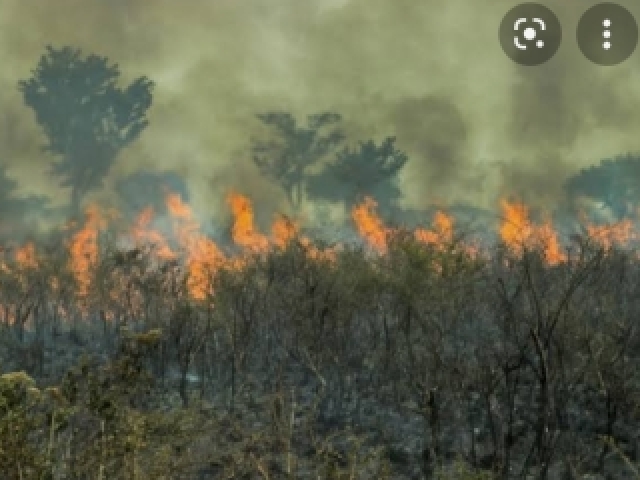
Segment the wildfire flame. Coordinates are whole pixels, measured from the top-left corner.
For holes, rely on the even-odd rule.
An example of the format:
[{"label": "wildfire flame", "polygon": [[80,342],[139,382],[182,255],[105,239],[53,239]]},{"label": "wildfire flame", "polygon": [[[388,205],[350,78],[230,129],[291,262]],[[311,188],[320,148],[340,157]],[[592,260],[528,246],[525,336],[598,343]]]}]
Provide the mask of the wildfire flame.
[{"label": "wildfire flame", "polygon": [[287,217],[283,216],[280,216],[275,219],[271,229],[274,244],[279,248],[284,249],[298,233],[299,229],[297,224]]},{"label": "wildfire flame", "polygon": [[131,229],[131,235],[135,243],[141,245],[151,245],[155,254],[160,260],[172,260],[176,258],[176,254],[170,247],[165,237],[158,231],[151,228],[151,224],[154,218],[154,211],[152,207],[147,207],[140,213]]},{"label": "wildfire flame", "polygon": [[167,208],[174,221],[174,233],[182,249],[186,254],[186,265],[188,272],[187,286],[190,294],[195,300],[203,300],[212,294],[211,280],[214,272],[224,264],[225,258],[222,252],[214,242],[201,233],[199,223],[196,219],[190,207],[176,194],[168,194],[166,200]]},{"label": "wildfire flame", "polygon": [[85,222],[81,229],[72,236],[69,246],[70,256],[70,268],[75,278],[78,285],[78,296],[82,298],[87,296],[91,287],[92,269],[98,263],[99,252],[98,239],[100,231],[106,227],[106,221],[98,207],[94,205],[90,205],[85,212]]},{"label": "wildfire flame", "polygon": [[352,210],[351,215],[359,234],[375,249],[380,253],[386,253],[388,246],[387,242],[388,238],[389,230],[384,224],[382,220],[376,213],[377,202],[372,197],[365,197],[362,203],[355,206]]},{"label": "wildfire flame", "polygon": [[[175,261],[185,268],[187,291],[191,298],[198,301],[205,301],[213,298],[212,282],[221,268],[241,269],[252,255],[262,255],[273,249],[286,249],[294,239],[311,260],[335,262],[339,246],[321,250],[307,237],[301,235],[299,222],[282,215],[275,217],[268,236],[261,233],[255,225],[253,207],[249,198],[236,192],[231,192],[225,199],[232,216],[231,237],[238,250],[228,254],[203,232],[200,223],[189,205],[178,194],[168,193],[165,199],[172,229],[164,233],[154,227],[155,211],[151,208],[144,208],[127,231],[128,238],[136,246],[150,246],[153,258],[160,262]],[[497,230],[504,245],[519,256],[527,249],[540,248],[548,265],[556,265],[568,259],[550,219],[537,225],[531,221],[528,207],[522,203],[504,200],[500,203],[503,218]],[[77,284],[76,293],[81,311],[83,303],[91,292],[96,267],[100,259],[100,235],[114,214],[104,213],[94,204],[86,209],[83,223],[69,225],[70,237],[67,244],[69,253],[69,269]],[[366,197],[351,209],[351,217],[358,233],[376,254],[385,255],[389,248],[389,240],[395,232],[385,224],[376,211],[377,204],[373,198]],[[416,241],[439,249],[454,243],[455,223],[453,217],[440,209],[434,216],[431,228],[417,228],[411,233]],[[590,239],[607,249],[628,243],[636,237],[631,219],[611,225],[586,225],[585,229]],[[39,268],[40,260],[35,244],[28,242],[14,250],[14,260],[20,276],[26,270]],[[4,249],[0,251],[0,270],[5,274],[12,274]],[[57,274],[48,281],[54,292],[60,289],[60,280]],[[119,289],[112,287],[111,299],[117,302]],[[467,245],[466,252],[473,255],[477,248]],[[112,318],[115,313],[105,310],[105,318]]]},{"label": "wildfire flame", "polygon": [[530,221],[528,208],[524,204],[517,202],[511,203],[504,199],[501,203],[503,215],[503,221],[499,229],[500,237],[507,247],[517,254],[521,255],[525,249],[541,248],[544,253],[546,261],[551,265],[556,265],[566,260],[566,255],[562,250],[556,233],[550,221],[546,221],[543,225],[535,225]]},{"label": "wildfire flame", "polygon": [[27,269],[34,269],[38,268],[38,263],[37,259],[35,246],[33,242],[28,242],[23,246],[19,247],[15,252],[15,258],[16,262],[20,268]]},{"label": "wildfire flame", "polygon": [[442,245],[444,243],[449,243],[453,241],[454,229],[454,221],[452,217],[441,211],[437,211],[433,219],[434,227],[433,231],[422,228],[416,229],[414,233],[417,240],[423,243],[428,244]]},{"label": "wildfire flame", "polygon": [[227,197],[227,202],[232,212],[234,219],[232,230],[232,238],[235,244],[246,249],[256,252],[264,252],[269,248],[269,243],[268,239],[257,231],[254,224],[254,215],[252,206],[250,200],[246,197],[232,191]]},{"label": "wildfire flame", "polygon": [[586,227],[588,236],[608,250],[615,246],[621,246],[629,243],[637,238],[636,234],[633,230],[633,225],[630,219],[626,219],[619,222],[614,223],[610,225],[596,225],[588,224]]}]

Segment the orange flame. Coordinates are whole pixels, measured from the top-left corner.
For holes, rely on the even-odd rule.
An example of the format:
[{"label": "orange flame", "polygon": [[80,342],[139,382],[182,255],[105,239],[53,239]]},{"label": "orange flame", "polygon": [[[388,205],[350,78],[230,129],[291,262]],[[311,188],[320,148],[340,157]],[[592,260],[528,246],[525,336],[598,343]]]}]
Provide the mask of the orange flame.
[{"label": "orange flame", "polygon": [[422,243],[440,245],[443,243],[449,243],[453,241],[454,227],[454,221],[452,217],[441,211],[437,211],[434,217],[434,230],[429,230],[421,228],[416,229],[414,233],[416,239]]},{"label": "orange flame", "polygon": [[227,197],[227,202],[232,212],[234,219],[232,229],[232,237],[235,244],[255,252],[263,252],[268,249],[269,243],[266,237],[256,231],[254,223],[254,217],[252,205],[248,198],[232,191]]},{"label": "orange flame", "polygon": [[216,271],[223,265],[225,258],[215,243],[200,232],[200,225],[189,206],[183,202],[178,194],[168,194],[166,198],[167,209],[174,220],[174,232],[182,248],[186,253],[186,259],[188,274],[187,286],[190,296],[197,300],[205,300],[212,292],[211,280]]},{"label": "orange flame", "polygon": [[38,268],[38,263],[37,259],[35,246],[33,242],[29,242],[23,246],[18,248],[15,253],[15,259],[17,263],[20,268],[29,269],[33,269]]},{"label": "orange flame", "polygon": [[621,246],[627,244],[636,238],[631,220],[626,219],[616,223],[608,225],[593,225],[589,224],[586,226],[588,235],[597,243],[607,250],[608,250],[615,246]]},{"label": "orange flame", "polygon": [[566,260],[566,254],[562,251],[557,234],[549,220],[539,227],[530,222],[528,208],[522,203],[513,203],[503,200],[501,203],[504,219],[500,227],[499,233],[503,241],[507,247],[520,256],[526,248],[542,248],[547,262],[551,265],[555,265]]},{"label": "orange flame", "polygon": [[388,230],[381,219],[376,212],[377,202],[372,198],[367,196],[361,204],[355,206],[352,210],[351,215],[359,234],[375,249],[380,253],[386,253],[387,247]]},{"label": "orange flame", "polygon": [[159,232],[149,227],[153,220],[154,212],[152,207],[147,207],[139,214],[131,230],[131,234],[134,240],[138,244],[147,244],[152,246],[155,255],[162,260],[172,260],[176,258],[175,252],[173,252],[164,236]]},{"label": "orange flame", "polygon": [[85,297],[88,293],[91,285],[92,273],[92,268],[97,264],[99,251],[98,250],[98,238],[100,230],[104,229],[106,225],[105,219],[103,218],[99,209],[95,206],[91,205],[85,210],[85,222],[82,228],[73,235],[69,245],[70,257],[70,268],[78,284],[78,296]]},{"label": "orange flame", "polygon": [[[285,216],[277,216],[271,226],[271,234],[267,236],[258,231],[254,221],[254,212],[250,199],[236,192],[232,192],[225,198],[233,218],[231,233],[233,241],[242,251],[232,258],[226,256],[214,241],[205,236],[192,209],[177,194],[169,193],[166,197],[166,204],[173,223],[173,236],[166,236],[153,228],[154,212],[152,208],[146,208],[140,212],[129,232],[136,244],[153,245],[153,256],[163,260],[183,259],[187,274],[187,288],[190,298],[203,301],[212,297],[212,280],[221,268],[243,268],[253,253],[264,254],[272,247],[285,249],[295,237],[310,259],[336,262],[338,247],[319,249],[309,238],[300,235],[300,223]],[[501,206],[504,218],[499,227],[499,235],[506,246],[516,254],[522,254],[527,248],[540,248],[548,264],[552,266],[567,260],[556,231],[549,220],[536,225],[531,221],[528,207],[522,203],[503,200]],[[69,254],[69,267],[77,283],[77,296],[81,299],[87,297],[92,287],[94,268],[99,260],[99,234],[106,226],[108,214],[94,206],[88,206],[82,226],[74,225],[68,244]],[[376,211],[377,204],[373,198],[367,197],[351,209],[351,217],[360,236],[380,255],[388,252],[390,235],[394,230],[386,226]],[[416,241],[438,247],[444,246],[454,241],[454,218],[443,211],[436,211],[431,228],[417,228],[412,234]],[[607,249],[617,245],[627,244],[636,237],[631,220],[626,220],[610,225],[585,225],[589,236]],[[13,251],[18,275],[21,269],[37,269],[43,260],[32,241]],[[6,273],[17,274],[3,263],[5,253],[0,249],[0,269]],[[60,289],[62,281],[52,276],[48,281],[53,291]],[[462,246],[471,254],[475,249],[466,243]],[[114,301],[120,296],[116,289],[111,294]],[[105,310],[107,317],[113,313]]]},{"label": "orange flame", "polygon": [[279,248],[284,249],[298,233],[298,225],[286,216],[280,215],[274,221],[271,228],[273,240],[274,244]]}]

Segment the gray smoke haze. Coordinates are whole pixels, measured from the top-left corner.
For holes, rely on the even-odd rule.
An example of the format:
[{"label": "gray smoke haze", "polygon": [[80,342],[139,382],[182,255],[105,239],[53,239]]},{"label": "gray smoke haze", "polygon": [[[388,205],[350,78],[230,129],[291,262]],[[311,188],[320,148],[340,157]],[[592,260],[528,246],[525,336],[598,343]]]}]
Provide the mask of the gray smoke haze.
[{"label": "gray smoke haze", "polygon": [[[45,141],[16,88],[18,80],[27,78],[47,45],[80,47],[84,52],[105,55],[120,66],[124,82],[145,74],[156,83],[148,130],[121,155],[104,190],[95,197],[109,200],[114,179],[141,170],[175,170],[186,178],[196,211],[223,212],[224,196],[232,188],[251,197],[260,213],[286,210],[284,195],[251,164],[248,140],[262,131],[254,114],[270,110],[288,110],[304,121],[306,114],[330,110],[343,114],[347,135],[354,141],[397,135],[397,145],[412,157],[402,176],[404,207],[423,208],[434,202],[449,204],[466,201],[478,207],[495,208],[499,197],[512,194],[544,209],[561,203],[561,187],[566,177],[580,168],[622,151],[640,151],[640,114],[635,113],[640,102],[640,51],[616,67],[599,67],[582,56],[574,37],[579,16],[595,2],[558,0],[543,2],[557,14],[563,27],[563,42],[555,57],[538,67],[519,67],[502,52],[497,38],[500,20],[515,3],[510,0],[477,1],[443,0],[218,0],[183,2],[172,0],[59,0],[47,2],[4,0],[0,4],[0,93],[0,159],[19,183],[21,194],[47,194],[55,205],[68,202],[68,192],[60,189],[47,173],[47,164],[38,148]],[[640,3],[621,0],[622,4],[640,20]]]}]

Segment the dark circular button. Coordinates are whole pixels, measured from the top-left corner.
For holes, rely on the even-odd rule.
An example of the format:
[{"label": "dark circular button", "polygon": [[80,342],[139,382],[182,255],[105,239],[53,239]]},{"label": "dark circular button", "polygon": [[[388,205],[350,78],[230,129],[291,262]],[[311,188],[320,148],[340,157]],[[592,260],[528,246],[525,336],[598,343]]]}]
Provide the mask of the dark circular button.
[{"label": "dark circular button", "polygon": [[591,61],[602,66],[610,66],[618,64],[627,59],[635,50],[638,40],[638,26],[632,14],[624,8],[614,3],[600,3],[588,9],[580,19],[577,29],[577,42],[582,53]]},{"label": "dark circular button", "polygon": [[502,48],[508,57],[520,65],[533,66],[541,64],[549,60],[557,51],[560,45],[562,37],[562,30],[558,18],[548,7],[535,3],[525,3],[514,7],[507,13],[500,24],[499,37]]}]

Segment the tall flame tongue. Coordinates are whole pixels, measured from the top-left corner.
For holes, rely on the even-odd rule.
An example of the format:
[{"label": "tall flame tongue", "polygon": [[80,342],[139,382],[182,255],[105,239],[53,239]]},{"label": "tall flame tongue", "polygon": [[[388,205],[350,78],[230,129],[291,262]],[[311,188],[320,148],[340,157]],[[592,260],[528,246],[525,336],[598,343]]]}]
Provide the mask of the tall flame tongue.
[{"label": "tall flame tongue", "polygon": [[225,257],[215,243],[200,232],[200,224],[195,218],[189,206],[185,204],[178,194],[167,194],[166,201],[168,210],[174,221],[174,233],[181,247],[186,253],[186,260],[188,275],[187,287],[191,297],[197,300],[203,300],[212,294],[211,280],[216,271],[225,263]]},{"label": "tall flame tongue", "polygon": [[227,197],[227,202],[232,212],[234,219],[232,229],[232,237],[235,244],[252,252],[265,252],[269,247],[269,243],[268,239],[257,231],[254,224],[254,215],[252,206],[250,200],[246,197],[234,192],[230,192]]},{"label": "tall flame tongue", "polygon": [[[169,193],[166,197],[166,205],[173,222],[173,233],[179,249],[172,249],[167,238],[152,228],[154,213],[152,207],[141,211],[129,233],[136,244],[152,245],[154,257],[163,260],[184,259],[188,276],[187,281],[188,294],[195,300],[206,300],[212,295],[212,279],[221,268],[242,268],[254,253],[263,254],[273,247],[285,249],[295,237],[310,259],[336,261],[337,246],[321,250],[307,237],[300,235],[299,224],[282,215],[275,218],[268,237],[259,232],[254,223],[254,214],[250,199],[233,191],[226,199],[233,217],[231,232],[233,241],[242,251],[236,257],[228,258],[214,242],[201,232],[200,225],[191,209],[177,194]],[[504,219],[499,228],[499,235],[506,246],[516,254],[521,255],[525,249],[538,248],[542,250],[548,264],[552,266],[567,260],[550,220],[536,226],[530,221],[528,208],[522,203],[503,200],[501,206]],[[99,238],[101,230],[105,229],[110,216],[93,205],[86,208],[83,226],[72,225],[74,232],[68,241],[69,267],[77,283],[78,306],[83,314],[88,312],[88,296],[91,290],[94,270],[99,261]],[[363,202],[351,208],[351,217],[360,236],[379,254],[387,254],[390,229],[376,213],[377,202],[370,197],[365,197]],[[631,219],[610,225],[592,225],[584,222],[589,238],[606,248],[628,244],[637,237]],[[416,240],[429,245],[444,246],[454,241],[454,218],[439,210],[435,215],[432,229],[417,228],[413,233]],[[23,275],[21,271],[39,268],[41,260],[33,243],[27,243],[14,251],[14,256],[17,272],[7,264],[4,250],[0,249],[0,272]],[[59,286],[59,279],[52,277],[50,284],[55,291]],[[470,245],[464,245],[469,253],[478,252]]]},{"label": "tall flame tongue", "polygon": [[501,204],[504,218],[499,230],[500,237],[507,247],[520,256],[525,249],[537,248],[541,248],[544,253],[546,261],[551,265],[555,265],[566,260],[566,256],[560,245],[557,234],[549,220],[542,225],[535,225],[530,222],[528,209],[523,203],[513,202],[513,203],[503,200]]},{"label": "tall flame tongue", "polygon": [[365,197],[363,202],[352,208],[351,215],[357,230],[361,237],[371,245],[376,250],[380,253],[386,253],[388,246],[387,241],[389,230],[384,224],[382,220],[377,214],[375,210],[377,206],[376,201],[370,197]]},{"label": "tall flame tongue", "polygon": [[80,230],[74,233],[69,244],[70,262],[70,268],[75,278],[78,285],[78,297],[82,299],[86,297],[89,293],[92,280],[92,271],[98,261],[99,253],[98,239],[100,231],[106,227],[106,220],[96,205],[90,205],[85,212],[85,222]]},{"label": "tall flame tongue", "polygon": [[437,211],[433,220],[434,226],[433,230],[429,230],[420,228],[416,229],[414,235],[418,241],[428,244],[442,245],[444,243],[449,243],[453,241],[454,229],[454,221],[452,217],[441,211]]}]

